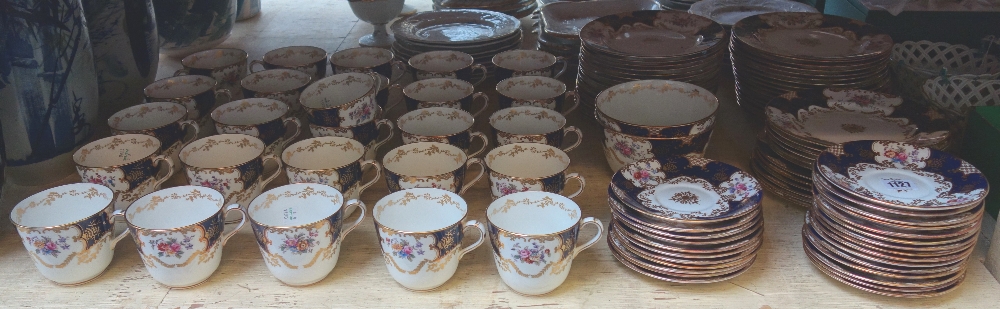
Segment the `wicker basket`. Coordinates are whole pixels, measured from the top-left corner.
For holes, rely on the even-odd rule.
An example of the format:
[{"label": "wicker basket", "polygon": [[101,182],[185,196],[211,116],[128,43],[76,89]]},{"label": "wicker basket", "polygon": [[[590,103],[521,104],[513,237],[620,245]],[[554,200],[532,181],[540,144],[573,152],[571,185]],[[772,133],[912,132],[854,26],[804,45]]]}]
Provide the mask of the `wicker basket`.
[{"label": "wicker basket", "polygon": [[927,81],[936,77],[952,78],[957,77],[972,80],[990,80],[1000,78],[1000,59],[991,55],[984,56],[979,50],[970,48],[964,45],[957,45],[924,41],[907,41],[895,45],[893,49],[891,67],[894,77],[896,89],[907,99],[916,100],[924,100],[924,86]]}]

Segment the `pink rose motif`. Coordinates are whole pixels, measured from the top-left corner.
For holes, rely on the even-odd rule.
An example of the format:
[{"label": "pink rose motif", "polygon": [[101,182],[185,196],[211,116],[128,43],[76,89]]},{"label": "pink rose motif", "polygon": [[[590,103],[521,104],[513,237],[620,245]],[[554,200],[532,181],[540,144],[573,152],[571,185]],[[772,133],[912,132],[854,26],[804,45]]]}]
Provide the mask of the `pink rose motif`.
[{"label": "pink rose motif", "polygon": [[650,174],[648,171],[644,170],[640,170],[633,173],[633,177],[636,179],[643,180],[647,179],[650,175]]},{"label": "pink rose motif", "polygon": [[50,250],[54,250],[56,249],[56,245],[55,242],[49,242],[45,244],[45,249]]},{"label": "pink rose motif", "polygon": [[521,259],[529,259],[531,255],[531,252],[527,249],[523,249],[519,251],[519,252]]},{"label": "pink rose motif", "polygon": [[287,239],[285,242],[286,245],[290,247],[296,247],[297,245],[297,239]]},{"label": "pink rose motif", "polygon": [[402,252],[406,255],[411,255],[413,251],[412,247],[408,246],[404,246],[406,247],[403,247]]},{"label": "pink rose motif", "polygon": [[632,150],[626,143],[619,141],[620,142],[616,142],[615,147],[619,152],[626,156],[631,156],[633,151]]}]

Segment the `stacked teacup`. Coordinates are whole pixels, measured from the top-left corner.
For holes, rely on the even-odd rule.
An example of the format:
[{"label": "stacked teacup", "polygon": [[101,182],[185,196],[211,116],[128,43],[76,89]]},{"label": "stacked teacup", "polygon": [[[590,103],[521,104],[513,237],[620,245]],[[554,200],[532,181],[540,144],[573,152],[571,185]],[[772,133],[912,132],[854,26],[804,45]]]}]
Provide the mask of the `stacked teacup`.
[{"label": "stacked teacup", "polygon": [[710,91],[695,85],[681,82],[661,80],[643,80],[619,84],[605,90],[597,96],[595,116],[597,120],[604,128],[604,151],[611,171],[617,171],[626,165],[644,159],[668,156],[692,156],[701,157],[707,147],[714,125],[716,112],[719,106],[719,101]]},{"label": "stacked teacup", "polygon": [[[366,148],[365,159],[370,160],[374,158],[378,148],[392,137],[393,126],[391,122],[380,118],[381,110],[376,101],[376,95],[383,82],[382,76],[377,73],[343,73],[330,76],[314,83],[305,89],[300,97],[300,103],[306,112],[311,133],[314,137],[333,136],[349,138],[361,142]],[[379,132],[379,127],[388,127],[389,134],[384,138],[378,140]]]}]

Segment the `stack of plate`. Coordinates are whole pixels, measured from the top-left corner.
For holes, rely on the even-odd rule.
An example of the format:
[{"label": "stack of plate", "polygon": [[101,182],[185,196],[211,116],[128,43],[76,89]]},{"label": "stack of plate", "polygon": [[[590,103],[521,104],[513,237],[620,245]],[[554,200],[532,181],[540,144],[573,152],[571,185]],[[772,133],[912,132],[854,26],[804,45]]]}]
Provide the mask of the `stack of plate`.
[{"label": "stack of plate", "polygon": [[703,1],[698,1],[690,6],[688,12],[694,14],[712,19],[729,29],[738,21],[744,18],[751,16],[774,12],[818,12],[815,8],[806,4],[789,0],[705,0]]},{"label": "stack of plate", "polygon": [[396,39],[392,46],[392,50],[401,60],[406,61],[411,57],[424,52],[442,50],[460,51],[472,55],[476,63],[481,64],[492,70],[492,58],[498,53],[519,48],[522,37],[521,22],[516,18],[506,14],[485,10],[461,9],[451,10],[421,12],[393,23],[391,27]]},{"label": "stack of plate", "polygon": [[737,102],[754,115],[762,115],[766,103],[771,99],[784,93],[821,87],[854,88],[887,92],[890,86],[889,63],[893,42],[888,35],[872,26],[852,19],[815,13],[789,12],[779,12],[751,16],[740,20],[733,27],[731,42],[731,57],[736,83]]},{"label": "stack of plate", "polygon": [[727,280],[737,276],[750,268],[762,243],[763,215],[761,204],[762,193],[757,182],[753,177],[733,166],[704,158],[662,157],[637,161],[615,174],[609,187],[609,204],[613,215],[607,239],[612,254],[625,266],[637,272],[661,280],[684,283],[707,283]]},{"label": "stack of plate", "polygon": [[433,10],[460,9],[476,9],[487,10],[502,13],[513,16],[517,18],[522,18],[531,15],[538,7],[536,0],[434,0]]},{"label": "stack of plate", "polygon": [[660,0],[661,3],[664,9],[674,10],[679,11],[688,11],[692,5],[701,1],[702,0]]},{"label": "stack of plate", "polygon": [[803,227],[803,247],[815,267],[840,282],[872,293],[898,297],[932,297],[952,291],[963,281],[969,258],[975,248],[980,229],[988,183],[980,171],[968,163],[941,151],[909,144],[885,141],[855,141],[829,148],[820,155],[815,166],[814,204]]},{"label": "stack of plate", "polygon": [[859,140],[889,140],[943,148],[948,142],[949,120],[937,109],[892,95],[863,90],[827,89],[816,89],[789,93],[771,100],[765,110],[766,120],[765,129],[751,155],[751,169],[769,193],[778,195],[795,204],[807,206],[812,204],[812,167],[816,157],[826,149],[836,144]]},{"label": "stack of plate", "polygon": [[580,32],[581,43],[577,88],[582,102],[592,106],[596,95],[609,87],[626,82],[640,80],[669,80],[689,83],[714,91],[717,87],[717,76],[723,63],[722,56],[726,46],[724,29],[717,23],[707,18],[683,12],[673,11],[654,11],[646,10],[604,16],[585,25]]}]

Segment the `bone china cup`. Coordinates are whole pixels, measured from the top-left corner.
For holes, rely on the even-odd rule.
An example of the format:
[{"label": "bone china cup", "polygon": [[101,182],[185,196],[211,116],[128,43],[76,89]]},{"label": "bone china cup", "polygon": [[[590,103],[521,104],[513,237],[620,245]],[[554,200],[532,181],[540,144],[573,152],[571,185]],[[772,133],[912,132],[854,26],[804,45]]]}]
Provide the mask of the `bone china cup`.
[{"label": "bone china cup", "polygon": [[[437,188],[460,194],[466,191],[484,175],[485,167],[479,158],[470,158],[460,149],[451,145],[433,142],[419,142],[404,145],[391,150],[384,156],[382,165],[386,172],[385,176],[390,193],[412,188]],[[480,165],[481,172],[471,181],[463,185],[468,167],[474,164]]]},{"label": "bone china cup", "polygon": [[423,108],[434,107],[447,107],[469,111],[474,101],[481,98],[483,103],[482,107],[471,113],[475,116],[477,116],[488,108],[489,104],[489,98],[481,92],[475,92],[473,85],[465,81],[456,79],[446,78],[437,78],[417,81],[410,84],[403,88],[403,92],[407,109],[411,111]]},{"label": "bone china cup", "polygon": [[561,194],[567,182],[571,179],[575,179],[579,185],[579,190],[566,196],[573,199],[582,192],[585,186],[585,179],[576,173],[565,173],[571,161],[568,155],[557,148],[548,145],[531,143],[516,143],[494,148],[485,156],[484,162],[488,169],[491,186],[491,193],[494,199],[517,192],[532,191],[542,191]]},{"label": "bone china cup", "polygon": [[[377,47],[357,47],[340,51],[333,54],[329,57],[329,61],[333,69],[334,74],[349,73],[366,73],[373,72],[388,78],[393,81],[402,76],[406,69],[405,65],[402,61],[394,60],[395,55],[391,50]],[[393,71],[394,67],[400,74],[394,76]]]},{"label": "bone china cup", "polygon": [[274,69],[251,73],[241,80],[241,84],[244,98],[265,98],[278,100],[288,105],[291,110],[295,111],[299,110],[299,98],[303,90],[312,82],[312,78],[309,74],[295,70],[285,69]]},{"label": "bone china cup", "polygon": [[86,144],[74,153],[73,158],[82,181],[105,186],[113,190],[115,197],[115,209],[122,210],[139,198],[158,189],[162,183],[172,176],[174,162],[166,156],[158,155],[160,148],[160,142],[152,136],[139,134],[126,134],[108,137]]},{"label": "bone china cup", "polygon": [[681,82],[660,80],[644,80],[620,84],[602,91],[595,99],[595,116],[600,124],[615,131],[634,136],[657,138],[676,138],[688,136],[711,130],[719,104],[717,97],[707,90],[698,86]]},{"label": "bone china cup", "polygon": [[[577,108],[579,104],[579,97],[575,91],[567,91],[567,86],[562,82],[553,78],[536,76],[523,76],[519,77],[514,77],[503,80],[497,84],[496,88],[499,94],[498,98],[500,109],[519,106],[534,106],[546,108],[560,112],[564,115],[568,114]],[[572,98],[573,104],[563,112],[564,102]]]},{"label": "bone china cup", "polygon": [[202,134],[212,133],[204,129],[211,129],[208,115],[217,104],[223,102],[217,97],[226,96],[225,103],[232,99],[232,93],[225,89],[217,89],[217,81],[210,77],[198,75],[189,75],[165,78],[155,81],[144,89],[147,102],[167,101],[182,104],[187,110],[188,114],[187,119],[198,121]]},{"label": "bone china cup", "polygon": [[306,110],[310,124],[334,127],[343,127],[359,125],[375,119],[378,105],[375,98],[377,90],[381,88],[382,79],[376,73],[344,73],[331,76],[318,81],[306,88],[300,97],[300,103]]},{"label": "bone china cup", "polygon": [[[453,276],[462,257],[482,244],[484,240],[485,228],[483,224],[473,220],[463,222],[467,213],[466,201],[454,193],[438,189],[426,188],[417,188],[395,192],[383,198],[374,206],[373,219],[388,272],[398,283],[407,289],[421,291],[434,289],[442,285]],[[471,227],[479,229],[479,236],[475,242],[468,247],[462,248],[465,230]]]},{"label": "bone china cup", "polygon": [[[265,145],[259,138],[242,134],[221,134],[196,140],[181,150],[180,159],[184,165],[187,179],[189,184],[197,186],[207,187],[220,192],[228,203],[239,204],[246,207],[253,198],[259,195],[264,187],[281,173],[281,161],[274,155],[264,155]],[[264,166],[269,160],[278,166],[273,174],[264,178],[263,174]]]},{"label": "bone china cup", "polygon": [[[314,183],[329,186],[341,192],[349,199],[358,199],[363,191],[376,182],[381,174],[381,166],[374,160],[365,160],[364,156],[366,152],[365,146],[359,142],[348,138],[328,136],[312,138],[297,142],[288,147],[283,153],[281,158],[284,163],[285,171],[290,183]],[[375,171],[375,176],[369,181],[362,184],[364,166],[371,166]]]},{"label": "bone china cup", "polygon": [[161,142],[160,154],[170,158],[174,164],[175,173],[181,167],[178,157],[179,150],[197,138],[199,131],[198,123],[192,120],[187,120],[187,110],[183,105],[169,102],[155,102],[136,105],[124,109],[111,116],[108,121],[108,125],[116,135],[127,134],[143,134],[153,136]]},{"label": "bone china cup", "polygon": [[[443,107],[432,107],[430,108],[420,109],[406,113],[397,120],[397,125],[402,132],[402,139],[404,144],[419,142],[436,142],[449,144],[457,147],[468,153],[470,157],[476,157],[488,147],[488,139],[483,133],[476,131],[471,131],[475,118],[470,114],[462,110]],[[479,138],[481,146],[475,152],[469,152],[473,138]]]},{"label": "bone china cup", "polygon": [[522,106],[508,108],[497,111],[490,118],[490,123],[493,129],[498,146],[516,143],[535,143],[544,144],[556,147],[562,147],[565,137],[571,133],[577,135],[574,143],[561,149],[567,153],[579,146],[582,141],[582,132],[574,126],[566,126],[567,121],[565,117],[559,113],[549,109],[538,107]]},{"label": "bone china cup", "polygon": [[[431,51],[415,55],[409,58],[408,63],[413,70],[414,80],[423,80],[437,78],[450,78],[463,80],[471,83],[476,86],[485,80],[487,73],[486,68],[480,64],[474,64],[475,59],[469,54],[457,51]],[[472,77],[474,71],[480,71],[481,77],[476,81],[472,83]]]},{"label": "bone china cup", "polygon": [[84,283],[97,277],[103,273],[113,258],[115,246],[127,233],[113,237],[113,218],[122,213],[114,211],[114,194],[111,189],[100,185],[85,183],[75,183],[52,188],[32,195],[15,205],[10,217],[18,231],[21,240],[39,271],[46,278],[60,285],[72,285]]},{"label": "bone china cup", "polygon": [[[358,125],[345,127],[332,127],[310,124],[309,128],[313,137],[319,137],[332,136],[349,138],[360,142],[366,147],[365,160],[374,160],[378,149],[387,142],[394,136],[394,126],[390,120],[384,119],[379,119]],[[385,137],[379,139],[380,133],[384,127],[387,133]],[[382,108],[376,108],[376,115],[382,115]]]},{"label": "bone china cup", "polygon": [[[299,135],[301,128],[301,122],[296,118],[289,115],[289,107],[280,101],[271,99],[255,98],[234,101],[223,105],[215,109],[211,115],[215,123],[217,132],[221,133],[244,134],[257,137],[267,145],[265,155],[279,154],[287,143],[293,140]],[[294,129],[288,129],[289,125]]]},{"label": "bone china cup", "polygon": [[[496,80],[503,80],[511,77],[526,76],[538,76],[549,77],[558,79],[561,75],[565,73],[568,67],[567,61],[562,57],[558,57],[544,51],[534,50],[513,50],[500,53],[496,55],[492,58],[492,63],[496,66],[495,73]],[[555,70],[558,66],[559,70]]]},{"label": "bone china cup", "polygon": [[227,48],[220,49],[212,49],[194,53],[183,58],[181,62],[184,68],[175,72],[175,76],[184,75],[199,75],[212,77],[219,82],[219,88],[226,89],[232,93],[236,98],[242,98],[242,93],[240,93],[240,81],[247,76],[248,68],[247,62],[248,54],[241,49]]},{"label": "bone china cup", "polygon": [[[175,288],[184,288],[196,285],[208,279],[219,266],[226,242],[241,229],[246,220],[246,213],[236,204],[225,206],[223,195],[212,189],[196,186],[178,186],[154,192],[139,199],[125,210],[125,218],[141,259],[152,277],[163,285]],[[242,215],[236,228],[223,236],[225,214],[235,211]]]},{"label": "bone china cup", "polygon": [[[569,273],[573,259],[582,251],[590,247],[604,235],[604,229],[600,220],[590,217],[581,219],[581,211],[578,205],[568,198],[553,193],[533,191],[516,193],[502,197],[491,203],[487,210],[488,228],[496,265],[502,281],[513,290],[521,294],[530,295],[540,295],[553,291],[564,282]],[[577,245],[577,236],[582,225],[593,225],[597,230],[596,235],[581,245]]]},{"label": "bone china cup", "polygon": [[[254,234],[268,269],[279,281],[291,286],[302,286],[312,284],[322,280],[334,269],[338,261],[343,238],[358,226],[365,217],[365,205],[356,199],[345,202],[342,194],[333,188],[319,184],[289,184],[269,190],[253,200],[247,211]],[[348,213],[359,208],[362,214],[345,228],[343,222]]]},{"label": "bone china cup", "polygon": [[250,62],[249,69],[254,72],[255,65],[258,65],[266,70],[279,69],[290,69],[299,71],[308,74],[312,77],[312,81],[317,81],[325,77],[327,72],[327,67],[326,62],[327,52],[321,48],[310,46],[291,46],[274,49],[266,53],[261,60],[254,60]]}]

